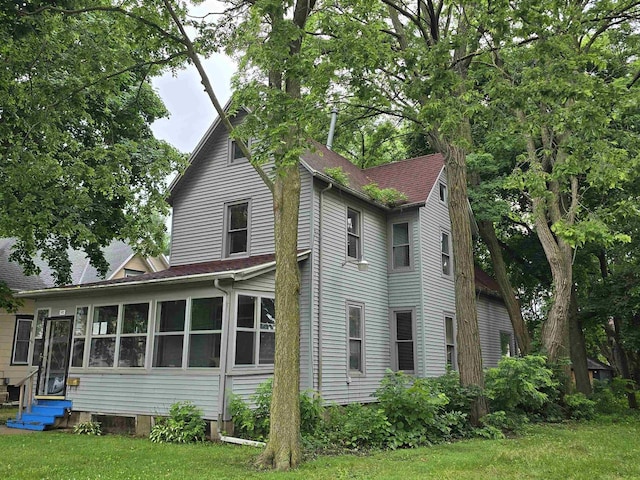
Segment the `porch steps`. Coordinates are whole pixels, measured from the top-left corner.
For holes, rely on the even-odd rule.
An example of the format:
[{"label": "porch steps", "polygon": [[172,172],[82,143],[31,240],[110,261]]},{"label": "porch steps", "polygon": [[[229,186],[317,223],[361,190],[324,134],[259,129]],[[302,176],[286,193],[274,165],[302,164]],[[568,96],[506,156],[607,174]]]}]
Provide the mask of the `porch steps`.
[{"label": "porch steps", "polygon": [[11,428],[27,430],[34,430],[41,431],[55,424],[56,419],[64,417],[66,410],[72,408],[72,402],[68,400],[36,399],[36,403],[32,406],[31,413],[23,413],[20,420],[16,419],[7,421],[7,427]]}]

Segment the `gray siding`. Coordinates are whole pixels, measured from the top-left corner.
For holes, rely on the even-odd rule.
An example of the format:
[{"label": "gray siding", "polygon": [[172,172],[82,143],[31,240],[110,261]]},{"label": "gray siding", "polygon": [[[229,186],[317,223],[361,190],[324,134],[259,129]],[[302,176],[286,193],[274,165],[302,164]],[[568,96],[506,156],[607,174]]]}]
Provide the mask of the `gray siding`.
[{"label": "gray siding", "polygon": [[68,387],[67,398],[73,401],[73,409],[77,411],[87,411],[97,413],[127,415],[137,414],[156,415],[167,415],[170,405],[178,401],[191,401],[202,409],[204,418],[217,420],[218,410],[218,392],[219,376],[215,374],[187,375],[164,375],[160,373],[147,375],[125,374],[91,374],[71,375],[80,379],[79,387]]},{"label": "gray siding", "polygon": [[[418,331],[418,335],[422,350],[419,358],[424,359],[419,375],[424,376],[436,376],[444,374],[446,370],[446,359],[444,314],[455,315],[455,295],[453,275],[448,276],[442,275],[441,244],[441,235],[443,231],[450,233],[450,223],[447,206],[439,198],[437,181],[427,202],[426,206],[420,209],[420,234],[423,295],[422,304],[424,321]],[[445,175],[443,171],[438,181],[445,183]]]},{"label": "gray siding", "polygon": [[[246,162],[230,164],[228,160],[228,136],[220,126],[202,149],[199,156],[187,172],[173,198],[173,214],[171,254],[171,265],[178,265],[218,260],[223,259],[223,229],[225,204],[237,201],[247,200],[251,202],[249,255],[260,255],[274,252],[273,225],[273,208],[271,194],[251,165]],[[311,197],[310,182],[303,182],[300,204],[299,241],[299,249],[309,248],[310,236],[309,216]]]},{"label": "gray siding", "polygon": [[[323,201],[322,264],[317,267],[322,270],[322,297],[317,300],[322,303],[322,355],[322,379],[321,394],[325,400],[342,403],[371,401],[371,394],[377,387],[386,370],[390,365],[390,355],[388,315],[387,260],[386,244],[387,226],[384,212],[334,189],[325,193]],[[364,355],[365,373],[349,373],[347,359],[347,329],[346,306],[348,301],[364,303]],[[360,210],[362,222],[362,249],[364,258],[369,262],[368,272],[360,272],[352,262],[346,262],[346,220],[347,206]]]},{"label": "gray siding", "polygon": [[481,295],[477,298],[478,314],[478,318],[483,361],[483,368],[495,367],[501,358],[500,331],[511,333],[513,345],[514,340],[513,330],[509,316],[505,306],[500,300],[483,295]]}]

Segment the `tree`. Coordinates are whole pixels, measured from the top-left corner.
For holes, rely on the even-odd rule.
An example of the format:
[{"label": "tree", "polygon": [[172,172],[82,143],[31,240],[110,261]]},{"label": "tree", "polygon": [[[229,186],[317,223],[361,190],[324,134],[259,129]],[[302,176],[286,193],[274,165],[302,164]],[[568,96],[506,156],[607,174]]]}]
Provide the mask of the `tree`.
[{"label": "tree", "polygon": [[[149,128],[150,122],[168,113],[146,79],[158,72],[161,64],[172,64],[172,52],[161,62],[154,44],[155,36],[126,17],[112,18],[89,12],[81,16],[63,16],[42,9],[38,3],[5,3],[0,9],[0,54],[4,64],[0,72],[0,94],[2,106],[0,113],[0,236],[18,239],[10,258],[21,263],[27,274],[38,273],[32,259],[38,252],[53,268],[57,284],[70,283],[70,264],[67,254],[69,248],[83,250],[98,270],[104,273],[108,267],[100,249],[115,239],[125,240],[144,253],[157,253],[165,231],[164,224],[152,220],[168,210],[164,196],[165,178],[181,164],[182,158],[171,146],[154,138]],[[61,2],[59,8],[72,7],[72,2]]]}]

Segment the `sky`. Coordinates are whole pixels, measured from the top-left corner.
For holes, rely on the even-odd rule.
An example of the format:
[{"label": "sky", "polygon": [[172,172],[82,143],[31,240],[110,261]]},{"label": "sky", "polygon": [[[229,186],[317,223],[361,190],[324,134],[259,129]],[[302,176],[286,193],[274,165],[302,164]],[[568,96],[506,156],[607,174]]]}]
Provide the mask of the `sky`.
[{"label": "sky", "polygon": [[[164,102],[170,114],[170,118],[160,119],[153,123],[151,127],[156,137],[165,140],[182,152],[189,153],[193,150],[215,118],[216,114],[210,100],[201,84],[199,75],[194,66],[190,65],[186,69],[182,70],[175,76],[170,73],[153,79],[152,84]],[[232,59],[222,54],[215,54],[202,62],[220,102],[224,105],[231,95],[230,85],[231,77],[235,72],[236,68]]]}]

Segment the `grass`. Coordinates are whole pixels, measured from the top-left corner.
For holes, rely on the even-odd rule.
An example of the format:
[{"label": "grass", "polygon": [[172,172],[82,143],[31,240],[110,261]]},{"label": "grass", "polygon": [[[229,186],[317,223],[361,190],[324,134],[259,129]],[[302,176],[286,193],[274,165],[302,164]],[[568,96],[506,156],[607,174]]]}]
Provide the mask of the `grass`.
[{"label": "grass", "polygon": [[212,479],[415,479],[609,479],[640,478],[640,422],[635,418],[612,423],[597,422],[577,424],[531,426],[520,438],[493,441],[485,440],[472,440],[426,448],[377,453],[369,456],[346,455],[333,457],[322,457],[306,463],[296,471],[281,473],[256,471],[251,464],[259,452],[255,448],[213,444],[185,445],[154,444],[147,440],[116,436],[93,437],[54,432],[26,435],[0,435],[0,451],[4,457],[0,467],[0,479]]},{"label": "grass", "polygon": [[7,420],[10,419],[16,418],[17,413],[19,408],[15,407],[3,407],[1,408],[0,409],[0,425],[5,425]]}]

